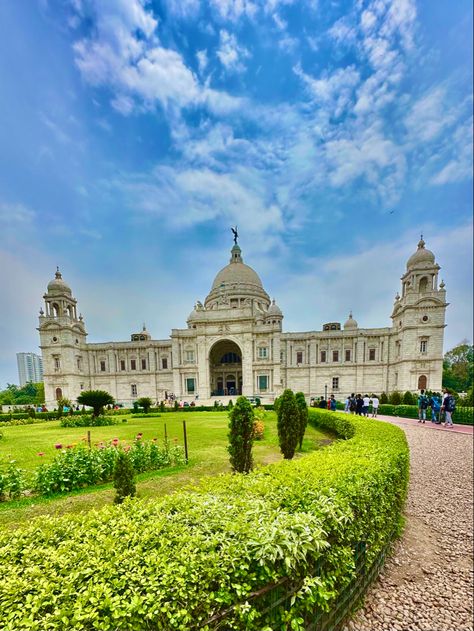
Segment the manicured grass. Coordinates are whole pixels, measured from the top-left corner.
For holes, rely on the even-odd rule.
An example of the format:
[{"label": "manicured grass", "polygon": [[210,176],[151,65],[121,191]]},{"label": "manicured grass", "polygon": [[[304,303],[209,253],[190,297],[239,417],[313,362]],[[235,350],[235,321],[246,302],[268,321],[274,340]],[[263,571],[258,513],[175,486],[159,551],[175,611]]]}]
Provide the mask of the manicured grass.
[{"label": "manicured grass", "polygon": [[[166,424],[168,439],[183,446],[183,419],[186,423],[190,463],[186,466],[141,474],[137,479],[137,490],[140,497],[149,499],[172,492],[185,485],[196,482],[202,477],[230,471],[229,458],[226,448],[228,444],[228,412],[196,412],[185,414],[178,412],[165,414],[158,418],[134,418],[130,414],[125,422],[112,426],[90,428],[92,444],[116,438],[131,443],[140,431],[143,435],[143,440],[157,438],[161,441],[164,437],[164,425]],[[54,445],[58,443],[66,445],[80,442],[87,434],[87,428],[61,428],[58,420],[47,423],[4,428],[4,437],[0,442],[0,459],[16,460],[17,465],[30,471],[36,468],[43,462],[50,461],[56,452]],[[63,496],[48,498],[31,497],[12,502],[0,502],[0,525],[17,527],[38,515],[74,513],[96,508],[112,502],[114,491],[111,484],[88,488]],[[265,440],[254,442],[254,459],[256,467],[280,460],[275,412],[267,412],[265,420]],[[320,447],[322,441],[329,436],[308,425],[302,451],[306,453]],[[37,452],[44,452],[44,456],[39,457]]]}]

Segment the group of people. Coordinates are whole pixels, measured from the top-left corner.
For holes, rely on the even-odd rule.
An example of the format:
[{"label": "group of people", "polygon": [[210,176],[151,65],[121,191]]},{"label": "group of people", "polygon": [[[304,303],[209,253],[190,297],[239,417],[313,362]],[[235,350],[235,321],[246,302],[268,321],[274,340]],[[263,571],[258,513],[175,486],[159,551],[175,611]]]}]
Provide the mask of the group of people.
[{"label": "group of people", "polygon": [[370,408],[372,405],[372,416],[373,418],[377,417],[379,404],[379,400],[377,396],[372,394],[370,397],[368,394],[363,395],[353,393],[345,399],[344,412],[350,413],[368,417]]},{"label": "group of people", "polygon": [[327,409],[333,411],[337,410],[337,402],[334,395],[333,394],[326,400],[322,395],[317,405],[317,407],[318,407],[322,409]]},{"label": "group of people", "polygon": [[446,428],[452,428],[453,424],[452,415],[455,410],[456,404],[455,396],[446,388],[443,391],[442,401],[437,395],[428,396],[426,392],[422,389],[418,398],[418,423],[425,423],[427,410],[429,407],[431,410],[431,422],[439,425],[442,421],[442,416],[444,413],[445,425]]}]

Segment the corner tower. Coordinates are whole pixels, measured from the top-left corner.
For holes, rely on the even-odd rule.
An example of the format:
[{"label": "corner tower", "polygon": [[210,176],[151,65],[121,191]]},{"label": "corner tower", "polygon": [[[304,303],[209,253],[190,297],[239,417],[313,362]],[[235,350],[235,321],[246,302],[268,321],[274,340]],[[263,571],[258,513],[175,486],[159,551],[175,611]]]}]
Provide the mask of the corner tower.
[{"label": "corner tower", "polygon": [[74,402],[82,388],[87,390],[85,379],[88,373],[86,350],[86,340],[87,334],[83,320],[82,315],[77,316],[77,300],[73,297],[71,289],[64,281],[58,267],[54,279],[48,284],[47,291],[43,296],[45,305],[40,311],[39,321],[40,347],[42,351],[44,376],[46,405],[50,407],[56,405],[56,401],[62,397],[68,398]]},{"label": "corner tower", "polygon": [[438,285],[438,278],[440,267],[436,262],[434,253],[425,248],[425,242],[421,236],[417,250],[408,260],[405,274],[401,277],[402,285],[402,295],[397,294],[392,314],[393,328],[391,355],[392,359],[391,390],[414,391],[425,389],[440,391],[442,386],[443,343],[445,323],[445,313],[447,305],[444,281]]}]

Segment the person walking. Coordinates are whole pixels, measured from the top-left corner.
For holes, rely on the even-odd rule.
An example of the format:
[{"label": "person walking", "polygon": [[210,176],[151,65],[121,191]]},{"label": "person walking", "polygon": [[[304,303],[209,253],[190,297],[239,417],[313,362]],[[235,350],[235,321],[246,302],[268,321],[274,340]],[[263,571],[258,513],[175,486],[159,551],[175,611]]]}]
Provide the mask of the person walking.
[{"label": "person walking", "polygon": [[323,409],[327,409],[327,403],[323,396],[321,396],[320,399],[318,406],[319,408]]},{"label": "person walking", "polygon": [[429,401],[424,389],[422,389],[418,398],[418,416],[419,418],[418,423],[425,423],[426,419],[426,411],[428,407]]},{"label": "person walking", "polygon": [[444,410],[445,416],[445,428],[452,428],[453,426],[452,415],[455,410],[456,402],[454,397],[450,390],[446,389],[445,388],[444,393],[443,403],[441,409]]},{"label": "person walking", "polygon": [[440,415],[441,403],[438,396],[432,395],[430,400],[431,414],[431,422],[435,424],[441,424],[441,419]]},{"label": "person walking", "polygon": [[358,415],[362,415],[363,413],[363,409],[364,403],[361,394],[357,394],[356,401],[356,414]]},{"label": "person walking", "polygon": [[370,398],[367,393],[363,398],[363,409],[362,411],[364,416],[368,417],[369,413]]},{"label": "person walking", "polygon": [[379,404],[379,400],[377,396],[376,395],[372,395],[372,417],[375,418],[377,417]]},{"label": "person walking", "polygon": [[357,407],[357,403],[355,393],[351,393],[349,400],[349,409],[352,414],[356,413]]},{"label": "person walking", "polygon": [[334,394],[331,394],[329,403],[330,405],[330,410],[332,411],[336,411],[337,407],[337,403]]}]

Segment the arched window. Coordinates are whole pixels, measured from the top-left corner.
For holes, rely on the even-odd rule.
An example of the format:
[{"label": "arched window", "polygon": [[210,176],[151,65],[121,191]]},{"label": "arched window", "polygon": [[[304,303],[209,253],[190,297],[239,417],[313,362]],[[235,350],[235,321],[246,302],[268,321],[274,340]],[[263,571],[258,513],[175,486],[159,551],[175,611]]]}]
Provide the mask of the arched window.
[{"label": "arched window", "polygon": [[67,307],[67,311],[69,318],[71,318],[72,320],[73,316],[73,310],[71,306],[69,306]]},{"label": "arched window", "polygon": [[53,303],[52,306],[53,313],[53,317],[58,317],[60,314],[60,309],[58,304],[57,303]]},{"label": "arched window", "polygon": [[229,352],[224,354],[221,358],[221,362],[220,363],[224,364],[228,363],[230,364],[235,363],[239,363],[241,362],[241,358],[236,353],[232,352]]},{"label": "arched window", "polygon": [[427,377],[424,375],[420,375],[418,381],[418,388],[419,390],[428,388],[427,387]]},{"label": "arched window", "polygon": [[58,387],[55,392],[56,396],[56,400],[58,400],[62,398],[62,389]]},{"label": "arched window", "polygon": [[419,291],[422,292],[426,292],[428,289],[428,278],[426,277],[422,277],[419,284]]}]

